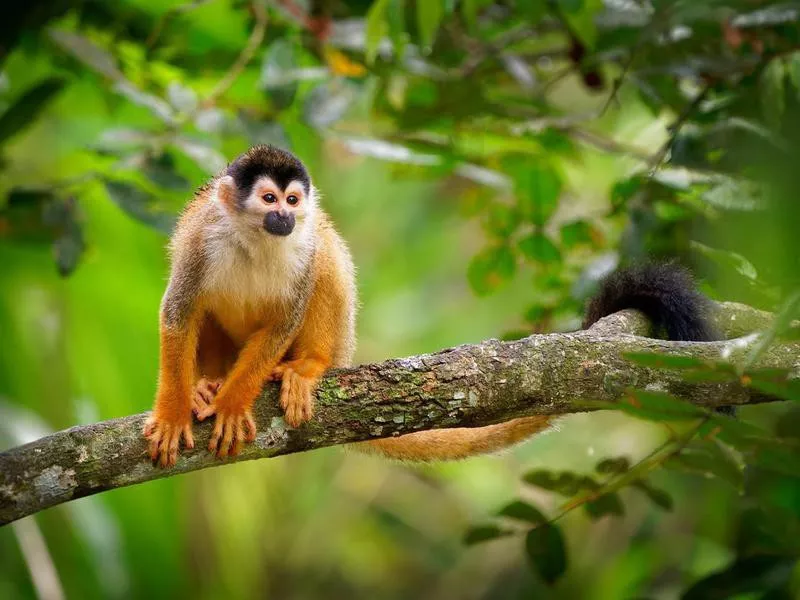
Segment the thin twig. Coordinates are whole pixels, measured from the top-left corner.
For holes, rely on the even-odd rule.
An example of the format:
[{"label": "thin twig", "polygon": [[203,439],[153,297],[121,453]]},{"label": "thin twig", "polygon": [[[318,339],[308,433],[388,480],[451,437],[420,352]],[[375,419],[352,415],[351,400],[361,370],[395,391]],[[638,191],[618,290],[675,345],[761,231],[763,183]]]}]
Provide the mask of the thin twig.
[{"label": "thin twig", "polygon": [[263,41],[267,25],[267,14],[265,6],[262,0],[254,0],[251,5],[255,20],[255,24],[246,45],[234,63],[225,75],[216,85],[212,91],[202,104],[206,108],[213,106],[222,95],[230,88],[246,67]]},{"label": "thin twig", "polygon": [[653,178],[664,162],[670,149],[674,143],[680,130],[683,126],[707,97],[712,87],[706,86],[683,110],[669,127],[671,133],[668,139],[653,157],[651,163],[651,168],[648,177]]}]

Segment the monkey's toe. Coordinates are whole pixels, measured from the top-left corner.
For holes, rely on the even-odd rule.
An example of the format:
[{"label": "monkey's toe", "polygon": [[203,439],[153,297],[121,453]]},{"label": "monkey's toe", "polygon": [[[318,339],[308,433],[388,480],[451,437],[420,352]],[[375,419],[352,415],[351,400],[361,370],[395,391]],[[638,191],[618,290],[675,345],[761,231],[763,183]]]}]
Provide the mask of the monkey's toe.
[{"label": "monkey's toe", "polygon": [[314,381],[301,376],[290,368],[286,368],[283,375],[280,403],[284,411],[284,418],[287,424],[292,427],[298,427],[312,418],[314,410],[313,403],[313,393]]},{"label": "monkey's toe", "polygon": [[226,413],[218,414],[208,447],[209,451],[216,454],[218,458],[238,455],[244,442],[251,442],[255,440],[256,432],[256,426],[252,413],[248,410],[241,414],[232,414]]},{"label": "monkey's toe", "polygon": [[176,465],[182,437],[186,448],[194,448],[194,442],[190,423],[175,423],[151,417],[145,425],[144,433],[149,442],[148,453],[152,462],[163,468]]}]

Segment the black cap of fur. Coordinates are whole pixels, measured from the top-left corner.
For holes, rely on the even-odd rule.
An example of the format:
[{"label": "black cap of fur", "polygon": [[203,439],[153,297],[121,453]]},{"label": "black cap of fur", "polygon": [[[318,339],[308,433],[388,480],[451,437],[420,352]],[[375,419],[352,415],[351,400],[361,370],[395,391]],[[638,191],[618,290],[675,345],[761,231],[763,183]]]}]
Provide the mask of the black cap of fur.
[{"label": "black cap of fur", "polygon": [[682,341],[712,341],[720,338],[708,318],[711,302],[696,289],[694,280],[688,271],[673,263],[651,263],[621,269],[611,274],[602,282],[596,295],[589,301],[583,325],[586,329],[601,318],[624,309],[638,309],[650,319],[657,331],[663,331],[669,340]]},{"label": "black cap of fur", "polygon": [[248,196],[256,179],[260,176],[268,176],[284,191],[291,181],[301,181],[306,196],[310,192],[310,178],[306,169],[302,162],[290,152],[281,149],[270,145],[256,145],[235,159],[227,168],[225,174],[233,178],[239,193],[240,201],[244,201]]}]

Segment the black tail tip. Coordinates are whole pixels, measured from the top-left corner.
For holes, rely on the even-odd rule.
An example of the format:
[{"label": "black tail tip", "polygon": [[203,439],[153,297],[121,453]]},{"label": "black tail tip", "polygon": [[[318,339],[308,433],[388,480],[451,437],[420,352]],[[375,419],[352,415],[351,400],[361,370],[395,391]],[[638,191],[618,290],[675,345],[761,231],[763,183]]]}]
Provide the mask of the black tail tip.
[{"label": "black tail tip", "polygon": [[602,281],[597,292],[588,303],[583,326],[587,328],[603,317],[625,309],[635,309],[644,313],[652,322],[656,331],[663,332],[668,339],[678,341],[712,341],[720,338],[710,320],[711,301],[698,291],[693,277],[688,270],[673,262],[659,263],[652,262],[635,265],[617,270]]}]

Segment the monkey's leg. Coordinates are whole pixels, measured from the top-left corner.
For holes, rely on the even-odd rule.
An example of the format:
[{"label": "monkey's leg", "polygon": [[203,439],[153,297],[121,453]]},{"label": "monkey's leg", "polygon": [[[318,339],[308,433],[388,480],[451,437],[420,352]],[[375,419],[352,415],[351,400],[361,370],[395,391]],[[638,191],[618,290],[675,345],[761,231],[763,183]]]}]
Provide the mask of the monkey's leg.
[{"label": "monkey's leg", "polygon": [[319,380],[325,371],[331,367],[337,344],[346,336],[346,331],[350,321],[347,317],[349,302],[341,292],[341,284],[329,277],[323,277],[316,285],[305,314],[305,318],[285,359],[271,371],[272,379],[282,379],[280,402],[288,425],[296,427],[312,418],[314,411],[314,393]]},{"label": "monkey's leg", "polygon": [[196,383],[192,401],[194,415],[196,415],[205,410],[208,405],[212,404],[219,390],[224,382],[224,378],[234,363],[239,349],[211,315],[206,315],[200,330],[197,355],[197,367],[199,378]]},{"label": "monkey's leg", "polygon": [[149,441],[149,453],[152,460],[157,460],[162,467],[175,465],[182,436],[187,449],[195,445],[192,434],[192,405],[193,389],[196,365],[199,317],[195,312],[179,323],[168,323],[163,318],[160,329],[160,363],[158,389],[152,414],[145,424],[144,433]]},{"label": "monkey's leg", "polygon": [[219,457],[237,454],[243,442],[255,440],[256,428],[251,410],[254,402],[277,363],[285,353],[292,339],[266,328],[257,331],[248,339],[213,402],[198,412],[197,416],[200,421],[216,413],[216,421],[209,445],[209,451],[216,452]]}]

